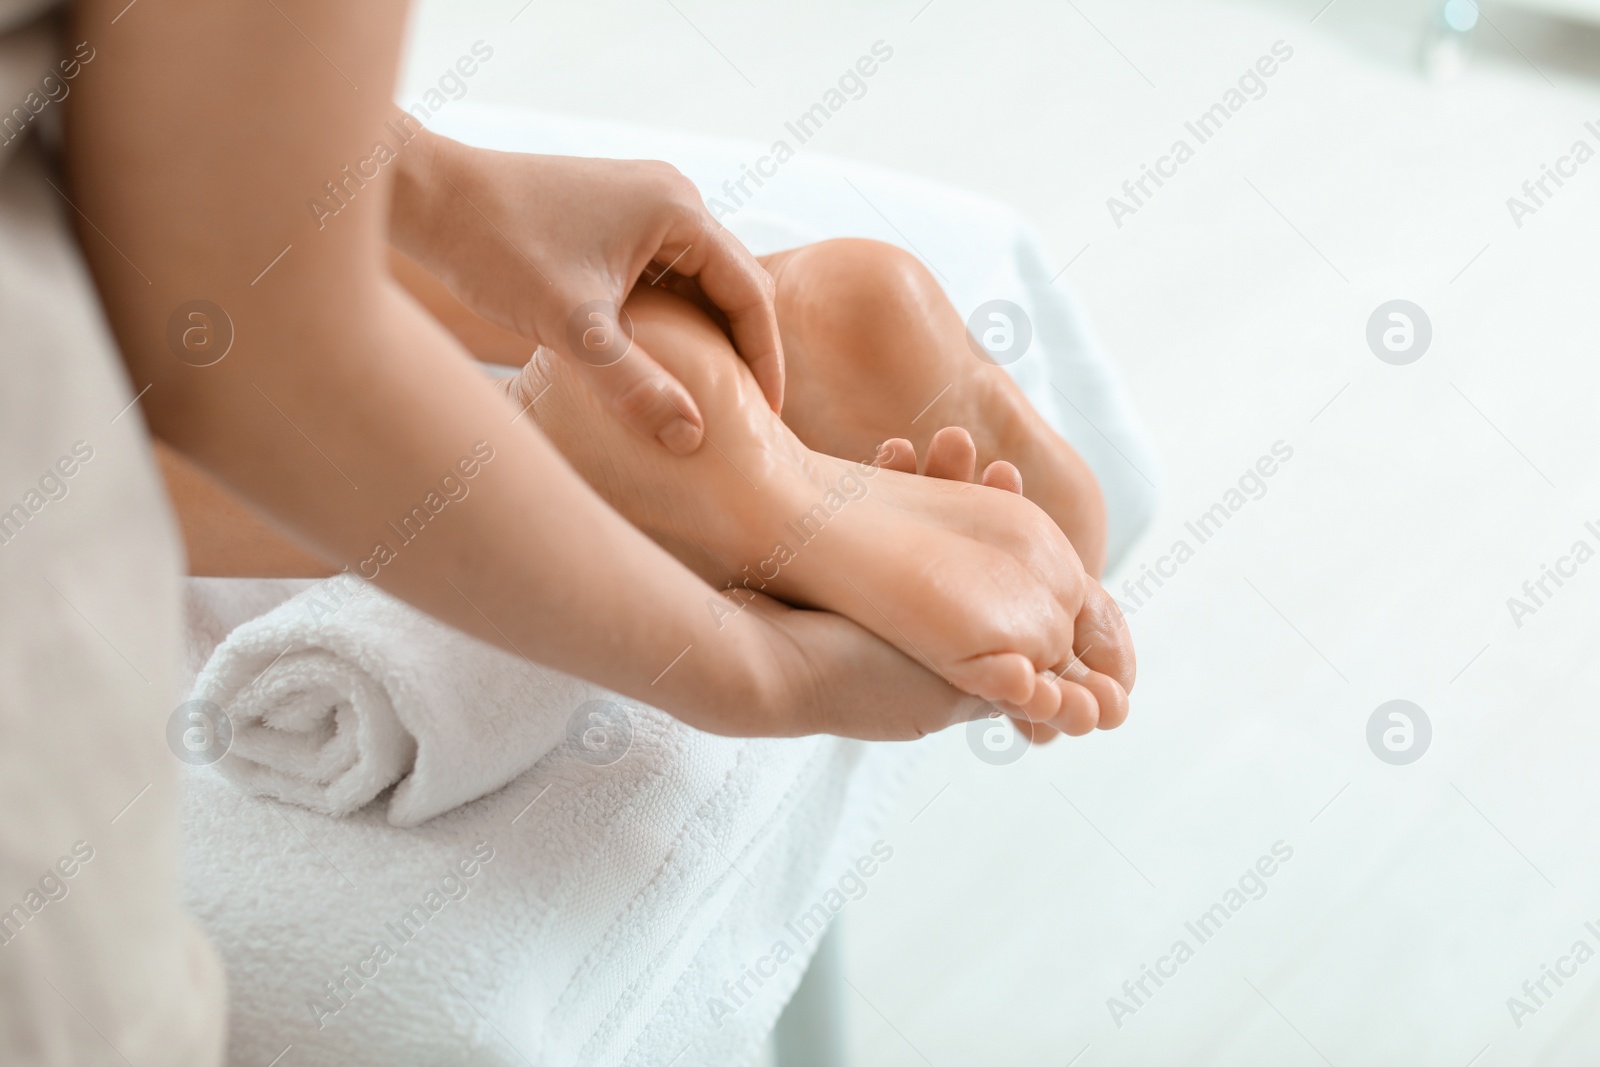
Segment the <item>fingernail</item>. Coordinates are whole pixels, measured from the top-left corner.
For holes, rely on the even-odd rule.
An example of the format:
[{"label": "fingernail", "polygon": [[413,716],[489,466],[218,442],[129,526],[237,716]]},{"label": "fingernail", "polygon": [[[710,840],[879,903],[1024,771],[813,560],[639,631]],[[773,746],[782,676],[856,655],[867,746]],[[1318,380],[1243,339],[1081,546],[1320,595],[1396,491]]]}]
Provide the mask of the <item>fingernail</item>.
[{"label": "fingernail", "polygon": [[680,417],[674,419],[659,431],[657,437],[659,442],[670,451],[678,455],[688,455],[697,450],[702,440],[702,432],[686,419]]}]

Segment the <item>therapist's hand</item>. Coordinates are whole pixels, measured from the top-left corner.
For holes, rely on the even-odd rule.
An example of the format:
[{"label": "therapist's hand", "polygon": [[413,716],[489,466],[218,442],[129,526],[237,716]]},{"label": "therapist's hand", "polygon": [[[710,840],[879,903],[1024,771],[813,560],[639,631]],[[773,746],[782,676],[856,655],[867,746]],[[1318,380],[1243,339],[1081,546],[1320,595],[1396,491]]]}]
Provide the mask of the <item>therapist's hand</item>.
[{"label": "therapist's hand", "polygon": [[631,338],[630,323],[618,310],[635,284],[661,284],[696,299],[719,315],[775,413],[781,409],[785,374],[770,277],[738,240],[710,216],[692,183],[666,163],[506,153],[472,148],[425,131],[399,152],[390,237],[393,245],[437,277],[477,314],[573,361],[591,388],[633,429],[680,455],[696,451],[703,438],[703,419],[691,394]]}]

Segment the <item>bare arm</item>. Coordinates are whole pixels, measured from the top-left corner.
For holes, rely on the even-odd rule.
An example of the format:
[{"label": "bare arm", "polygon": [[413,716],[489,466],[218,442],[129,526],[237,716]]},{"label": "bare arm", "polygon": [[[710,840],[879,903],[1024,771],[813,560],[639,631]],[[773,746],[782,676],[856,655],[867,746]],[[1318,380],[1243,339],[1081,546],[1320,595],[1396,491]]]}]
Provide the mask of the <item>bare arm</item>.
[{"label": "bare arm", "polygon": [[[384,268],[390,170],[384,152],[406,151],[387,124],[403,9],[379,2],[242,4],[176,2],[123,9],[119,1],[88,0],[75,11],[81,38],[106,43],[71,99],[68,133],[69,191],[82,214],[81,238],[112,323],[153,429],[183,455],[268,515],[320,557],[358,570],[395,594],[467,632],[667,709],[697,725],[729,732],[803,732],[838,711],[807,705],[850,693],[875,734],[910,735],[951,720],[957,701],[941,682],[900,667],[870,644],[832,641],[840,676],[809,677],[814,619],[744,613],[750,624],[717,630],[706,601],[713,591],[603,504],[530,424],[490,387],[456,342],[394,284]],[[235,335],[227,357],[208,367],[190,366],[168,343],[169,321],[179,306],[200,298],[224,308]],[[335,217],[318,219],[308,204],[351,171],[362,176]],[[427,522],[410,538],[401,531],[420,506]],[[859,676],[860,693],[838,682]]]}]

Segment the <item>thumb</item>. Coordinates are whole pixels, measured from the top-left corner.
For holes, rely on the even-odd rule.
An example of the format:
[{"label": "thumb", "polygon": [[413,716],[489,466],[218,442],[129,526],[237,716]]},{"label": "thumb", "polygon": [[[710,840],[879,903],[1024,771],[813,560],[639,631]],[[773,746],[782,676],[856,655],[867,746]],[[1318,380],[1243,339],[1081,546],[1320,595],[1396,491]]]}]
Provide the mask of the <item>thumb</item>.
[{"label": "thumb", "polygon": [[605,406],[634,431],[681,456],[696,452],[703,439],[704,420],[690,392],[634,339],[633,321],[626,310],[607,300],[590,300],[579,305],[569,318],[557,354],[567,358]]}]

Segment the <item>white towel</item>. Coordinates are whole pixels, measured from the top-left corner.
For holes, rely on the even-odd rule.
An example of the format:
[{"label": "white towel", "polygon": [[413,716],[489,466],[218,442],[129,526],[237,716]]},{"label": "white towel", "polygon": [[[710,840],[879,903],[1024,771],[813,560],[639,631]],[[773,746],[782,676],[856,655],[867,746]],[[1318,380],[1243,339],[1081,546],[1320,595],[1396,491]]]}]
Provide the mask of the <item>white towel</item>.
[{"label": "white towel", "polygon": [[[236,790],[212,766],[188,768],[184,804],[186,901],[226,961],[230,991],[229,1063],[318,1065],[447,1063],[502,1067],[584,1064],[693,1067],[751,1062],[805,969],[826,916],[845,911],[895,870],[902,837],[885,826],[886,809],[921,745],[866,744],[830,737],[771,740],[730,739],[700,733],[653,709],[638,707],[628,723],[632,741],[617,761],[601,765],[579,741],[564,741],[507,787],[408,830],[391,825],[378,804],[336,819]],[[205,660],[216,633],[304,588],[305,583],[192,578],[188,595],[192,659]]]},{"label": "white towel", "polygon": [[344,574],[305,588],[263,615],[237,627],[215,651],[196,682],[190,699],[212,701],[228,714],[234,737],[217,766],[223,776],[248,793],[282,799],[336,817],[356,811],[396,785],[386,807],[389,823],[407,828],[502,787],[552,749],[563,737],[571,715],[591,700],[607,699],[617,707],[632,707],[627,701],[467,636]]}]

